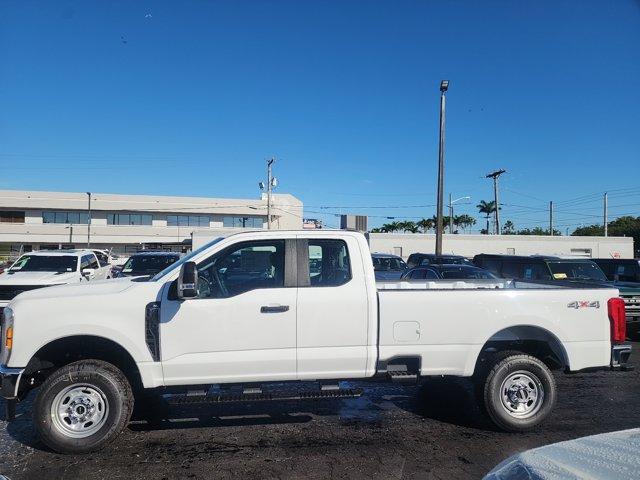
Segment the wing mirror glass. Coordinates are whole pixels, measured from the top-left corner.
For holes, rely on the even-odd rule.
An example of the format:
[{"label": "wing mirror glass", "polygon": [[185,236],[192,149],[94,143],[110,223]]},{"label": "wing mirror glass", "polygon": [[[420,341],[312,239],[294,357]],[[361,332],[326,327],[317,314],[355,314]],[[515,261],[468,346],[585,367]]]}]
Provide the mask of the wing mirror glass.
[{"label": "wing mirror glass", "polygon": [[195,262],[186,262],[181,266],[177,284],[177,294],[179,299],[188,299],[197,297],[198,293],[197,291],[198,277],[198,273]]}]

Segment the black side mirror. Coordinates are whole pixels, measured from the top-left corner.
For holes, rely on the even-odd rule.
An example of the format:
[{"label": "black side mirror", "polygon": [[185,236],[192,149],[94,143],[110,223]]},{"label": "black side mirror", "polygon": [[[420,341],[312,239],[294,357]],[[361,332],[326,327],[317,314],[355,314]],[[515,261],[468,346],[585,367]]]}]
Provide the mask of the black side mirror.
[{"label": "black side mirror", "polygon": [[181,267],[177,283],[177,294],[179,299],[188,299],[198,297],[197,283],[198,285],[198,273],[195,262],[185,262]]}]

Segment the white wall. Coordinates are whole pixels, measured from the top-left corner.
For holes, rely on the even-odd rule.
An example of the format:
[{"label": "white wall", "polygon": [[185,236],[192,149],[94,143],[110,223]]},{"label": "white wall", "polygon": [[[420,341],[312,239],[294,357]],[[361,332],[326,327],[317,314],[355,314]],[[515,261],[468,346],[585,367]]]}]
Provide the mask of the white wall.
[{"label": "white wall", "polygon": [[[495,235],[462,235],[448,234],[443,236],[443,253],[454,254],[470,257],[480,253],[527,255],[539,254],[565,256],[582,256],[594,258],[608,258],[616,256],[622,258],[633,258],[633,239],[629,237],[599,237],[545,236]],[[428,253],[435,253],[435,234],[398,234],[374,233],[369,235],[371,251],[382,253],[399,254],[406,259],[409,254],[417,252]]]}]

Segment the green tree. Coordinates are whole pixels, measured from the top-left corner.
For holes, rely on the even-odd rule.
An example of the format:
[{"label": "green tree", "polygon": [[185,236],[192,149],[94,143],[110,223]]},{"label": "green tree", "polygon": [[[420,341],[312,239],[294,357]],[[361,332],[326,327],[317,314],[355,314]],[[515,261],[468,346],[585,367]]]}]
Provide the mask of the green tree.
[{"label": "green tree", "polygon": [[[550,235],[549,229],[544,229],[538,226],[531,229],[527,228],[519,230],[515,233],[518,235],[533,235],[546,236]],[[559,230],[555,229],[553,231],[554,236],[560,236],[563,234]]]},{"label": "green tree", "polygon": [[428,219],[424,218],[417,222],[417,225],[423,233],[427,233],[430,230],[434,228],[434,224],[432,219]]},{"label": "green tree", "polygon": [[454,216],[454,225],[458,226],[464,230],[476,224],[476,219],[467,214],[463,214],[458,216]]},{"label": "green tree", "polygon": [[414,233],[418,233],[419,230],[417,225],[416,222],[412,221],[401,221],[403,222],[399,222],[399,229],[403,231],[404,232]]},{"label": "green tree", "polygon": [[[615,236],[622,236],[633,237],[636,250],[640,247],[640,217],[626,216],[622,216],[608,223],[608,235]],[[579,227],[572,234],[572,236],[600,236],[604,235],[604,230],[603,226],[594,224],[594,225]]]},{"label": "green tree", "polygon": [[502,229],[502,234],[507,235],[512,235],[516,233],[515,230],[515,226],[511,220],[508,220],[503,224]]},{"label": "green tree", "polygon": [[484,214],[486,217],[486,232],[488,235],[489,229],[489,219],[491,215],[496,211],[496,202],[492,201],[486,202],[488,201],[481,200],[479,204],[476,207],[479,211],[480,214]]}]

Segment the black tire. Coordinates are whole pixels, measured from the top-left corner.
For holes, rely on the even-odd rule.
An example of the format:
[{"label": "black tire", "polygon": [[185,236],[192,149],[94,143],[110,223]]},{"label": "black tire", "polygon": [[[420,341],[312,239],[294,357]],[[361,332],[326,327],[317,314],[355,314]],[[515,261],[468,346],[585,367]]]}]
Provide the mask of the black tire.
[{"label": "black tire", "polygon": [[[492,366],[484,378],[483,387],[482,406],[495,425],[503,430],[511,432],[522,432],[530,430],[541,424],[551,414],[556,402],[556,386],[554,377],[546,365],[535,357],[523,354],[514,354],[510,351],[508,356],[497,355]],[[513,386],[512,393],[518,392],[519,397],[517,402],[511,402],[509,396],[506,392],[511,384]]]},{"label": "black tire", "polygon": [[[52,373],[40,387],[33,406],[33,421],[36,432],[43,443],[53,451],[71,454],[86,453],[98,450],[114,439],[127,425],[131,417],[134,401],[131,386],[121,370],[109,363],[98,360],[84,360],[69,364]],[[52,412],[53,404],[71,407],[75,404],[67,400],[72,394],[66,395],[69,388],[74,392],[83,390],[77,398],[98,400],[90,405],[93,411],[99,410],[103,412],[99,421],[89,421],[82,426],[89,425],[88,430],[91,434],[82,438],[77,438],[65,430],[64,423],[71,425],[69,417],[65,420]],[[79,412],[87,414],[87,408],[78,401],[76,408],[85,408]],[[91,432],[91,424],[96,430]],[[85,393],[90,396],[82,397]]]}]

